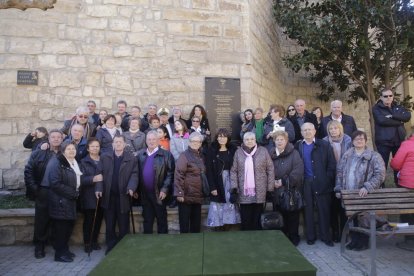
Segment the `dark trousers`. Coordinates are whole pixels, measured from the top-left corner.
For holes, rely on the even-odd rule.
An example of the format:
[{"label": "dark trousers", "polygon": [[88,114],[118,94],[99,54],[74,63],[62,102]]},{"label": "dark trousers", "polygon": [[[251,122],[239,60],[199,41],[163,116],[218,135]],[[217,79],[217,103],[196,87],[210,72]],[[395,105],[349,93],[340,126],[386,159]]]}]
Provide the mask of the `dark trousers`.
[{"label": "dark trousers", "polygon": [[178,202],[179,221],[180,229],[180,233],[199,233],[201,229],[201,204],[192,204],[182,203]]},{"label": "dark trousers", "polygon": [[278,206],[274,206],[273,211],[277,211],[281,213],[283,217],[284,227],[283,225],[282,231],[289,240],[295,245],[296,245],[300,242],[299,229],[300,210],[294,211],[287,211],[281,210]]},{"label": "dark trousers", "polygon": [[[384,161],[386,169],[388,166],[388,165],[390,154],[394,157],[399,148],[399,146],[390,146],[378,144],[376,143],[377,150],[378,152],[382,157]],[[397,184],[398,184],[397,171],[394,171],[394,183]]]},{"label": "dark trousers", "polygon": [[[120,200],[119,195],[112,195],[111,193],[109,201],[108,209],[105,210],[106,235],[106,240],[107,250],[105,251],[109,252],[125,235],[129,233],[129,213],[121,213],[120,206]],[[116,232],[116,225],[118,225],[119,232],[117,236]]]},{"label": "dark trousers", "polygon": [[[103,209],[100,207],[98,207],[96,214],[95,222],[95,226],[93,227],[94,218],[95,214],[95,210],[93,209],[87,209],[83,210],[84,215],[83,228],[83,240],[85,245],[90,245],[91,239],[91,232],[92,234],[92,245],[97,243],[103,218]],[[92,232],[92,228],[93,230],[93,234]]]},{"label": "dark trousers", "polygon": [[143,220],[144,234],[153,234],[153,226],[155,218],[157,219],[157,232],[161,234],[162,233],[168,233],[167,211],[164,203],[161,205],[157,203],[156,194],[146,194],[145,199],[142,203],[143,212],[142,213],[144,221]]},{"label": "dark trousers", "polygon": [[33,240],[34,244],[38,247],[39,246],[44,247],[48,239],[49,229],[50,224],[51,220],[49,216],[48,207],[48,189],[41,187],[38,192],[36,196],[35,205],[35,212],[34,231],[34,235]]},{"label": "dark trousers", "polygon": [[253,204],[240,204],[241,226],[241,230],[243,231],[256,230],[261,230],[260,219],[263,212],[263,204],[251,203]]},{"label": "dark trousers", "polygon": [[331,212],[331,222],[332,238],[337,240],[339,241],[341,237],[343,229],[347,220],[347,217],[345,216],[345,212],[341,204],[341,199],[336,198],[335,194],[333,193],[332,197]]},{"label": "dark trousers", "polygon": [[311,179],[305,179],[304,184],[305,213],[306,237],[308,241],[313,241],[317,238],[315,230],[315,226],[314,211],[316,207],[318,213],[319,235],[320,239],[324,241],[331,241],[331,238],[329,234],[330,219],[331,197],[331,193],[325,194],[316,194],[314,191],[314,186],[318,184]]},{"label": "dark trousers", "polygon": [[55,239],[54,243],[55,253],[55,257],[60,257],[64,255],[67,255],[69,251],[68,243],[74,227],[75,220],[66,220],[54,219],[53,222],[53,230]]}]

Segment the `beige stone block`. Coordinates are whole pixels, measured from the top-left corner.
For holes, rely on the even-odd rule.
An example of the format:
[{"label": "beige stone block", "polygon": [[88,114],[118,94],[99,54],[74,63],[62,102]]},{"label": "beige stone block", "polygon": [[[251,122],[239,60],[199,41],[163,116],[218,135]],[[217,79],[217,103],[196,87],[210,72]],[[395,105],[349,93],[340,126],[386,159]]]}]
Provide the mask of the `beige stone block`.
[{"label": "beige stone block", "polygon": [[[3,105],[8,104],[12,104],[13,102],[13,92],[12,88],[3,87],[1,88],[0,99],[0,104]],[[2,77],[1,71],[0,73],[0,77]]]},{"label": "beige stone block", "polygon": [[213,49],[213,41],[209,39],[205,38],[182,38],[178,37],[176,38],[173,46],[175,50],[197,51],[202,51],[209,50]]},{"label": "beige stone block", "polygon": [[236,39],[235,41],[234,39],[234,51],[241,52],[249,52],[250,50],[250,48],[247,40],[240,39]]},{"label": "beige stone block", "polygon": [[102,73],[101,73],[88,72],[83,75],[84,77],[84,84],[90,86],[98,87],[101,86],[102,82]]},{"label": "beige stone block", "polygon": [[66,66],[64,65],[58,64],[56,55],[37,55],[37,57],[39,64],[40,68],[62,68]]},{"label": "beige stone block", "polygon": [[102,88],[95,88],[94,91],[94,96],[97,97],[101,98],[105,97],[105,90]]},{"label": "beige stone block", "polygon": [[5,37],[0,37],[0,53],[5,53],[6,51],[6,41]]},{"label": "beige stone block", "polygon": [[69,41],[50,40],[45,42],[44,45],[43,53],[64,54],[78,54],[78,51],[76,46],[74,42],[70,41]]},{"label": "beige stone block", "polygon": [[87,55],[106,56],[112,56],[112,47],[107,45],[97,44],[84,44],[81,46],[82,50],[82,54]]},{"label": "beige stone block", "polygon": [[29,117],[33,114],[34,106],[29,104],[20,104],[17,109],[15,105],[7,105],[2,108],[1,114],[2,118],[20,118]]},{"label": "beige stone block", "polygon": [[126,33],[124,32],[119,32],[107,31],[106,34],[106,43],[113,44],[125,44]]},{"label": "beige stone block", "polygon": [[131,79],[129,75],[123,74],[105,74],[104,78],[105,82],[105,86],[106,85],[110,87],[116,88],[124,90],[128,90],[130,91],[132,90]]},{"label": "beige stone block", "polygon": [[74,114],[75,111],[77,107],[86,105],[85,104],[85,99],[81,98],[83,97],[73,96],[63,96],[63,107],[68,108],[70,108],[70,114]]},{"label": "beige stone block", "polygon": [[166,93],[166,100],[169,106],[180,105],[183,103],[188,103],[189,101],[189,93],[183,92],[168,92],[170,93]]},{"label": "beige stone block", "polygon": [[15,234],[14,227],[8,226],[4,227],[1,227],[0,230],[0,245],[11,245],[15,243]]},{"label": "beige stone block", "polygon": [[80,76],[81,72],[61,71],[52,71],[50,77],[49,86],[52,87],[66,87],[73,88],[80,87],[81,85],[80,80]]},{"label": "beige stone block", "polygon": [[13,99],[13,104],[17,105],[15,106],[22,104],[29,104],[30,102],[30,97],[28,92],[33,88],[29,86],[18,86],[14,92]]},{"label": "beige stone block", "polygon": [[188,35],[193,35],[194,31],[193,24],[189,23],[175,22],[171,22],[173,23],[167,23],[167,27],[168,31],[169,34]]},{"label": "beige stone block", "polygon": [[241,27],[231,26],[228,26],[224,27],[224,37],[239,38],[241,38],[243,33]]},{"label": "beige stone block", "polygon": [[109,111],[111,110],[113,105],[113,101],[112,97],[104,97],[103,99],[102,97],[101,104],[101,108],[106,109]]},{"label": "beige stone block", "polygon": [[107,71],[118,70],[133,71],[138,70],[136,69],[141,67],[139,67],[139,63],[137,60],[126,57],[120,57],[118,58],[107,58],[103,59],[102,64],[102,68]]},{"label": "beige stone block", "polygon": [[233,40],[229,39],[227,39],[219,38],[215,40],[215,50],[233,51]]},{"label": "beige stone block", "polygon": [[221,64],[218,64],[208,63],[206,64],[199,67],[202,67],[198,70],[200,71],[200,75],[207,76],[220,76],[222,71]]},{"label": "beige stone block", "polygon": [[87,67],[85,56],[69,56],[67,62],[68,66],[73,67]]},{"label": "beige stone block", "polygon": [[221,29],[220,25],[216,24],[197,24],[196,26],[196,30],[195,34],[197,35],[204,36],[221,36]]},{"label": "beige stone block", "polygon": [[13,151],[11,157],[11,163],[12,167],[16,168],[24,168],[31,153],[30,151]]},{"label": "beige stone block", "polygon": [[149,0],[125,0],[125,5],[138,6],[146,6],[146,8],[149,4],[150,3]]},{"label": "beige stone block", "polygon": [[185,85],[182,79],[162,79],[164,80],[159,80],[157,81],[157,85],[158,91],[163,92],[167,92],[171,91],[174,92],[185,91]]},{"label": "beige stone block", "polygon": [[25,19],[19,20],[0,19],[0,36],[14,36],[17,34],[22,37],[30,37],[53,38],[57,38],[57,24],[53,23],[47,23],[37,22],[34,25],[32,21],[26,21]]},{"label": "beige stone block", "polygon": [[227,0],[218,0],[218,4],[219,8],[220,11],[233,12],[241,12],[242,10],[242,4],[239,2],[241,1]]},{"label": "beige stone block", "polygon": [[91,32],[88,27],[88,29],[73,27],[67,26],[65,29],[65,37],[66,39],[75,40],[79,40],[85,42],[87,42],[90,38]]},{"label": "beige stone block", "polygon": [[212,0],[193,0],[192,3],[192,7],[195,9],[200,9],[213,10],[215,9],[215,5],[216,1]]},{"label": "beige stone block", "polygon": [[125,4],[125,0],[103,0],[103,4],[112,4],[119,5],[123,5]]},{"label": "beige stone block", "polygon": [[108,19],[106,18],[92,18],[86,17],[88,18],[78,18],[77,23],[78,26],[84,29],[97,29],[102,30],[107,28],[108,24]]},{"label": "beige stone block", "polygon": [[163,20],[171,20],[176,21],[180,20],[191,21],[213,22],[222,23],[229,23],[231,18],[222,13],[213,12],[187,9],[165,9],[163,13]]},{"label": "beige stone block", "polygon": [[26,60],[25,56],[21,55],[22,56],[13,55],[15,56],[4,56],[1,58],[0,59],[0,68],[5,69],[28,68],[27,63],[26,65]]},{"label": "beige stone block", "polygon": [[240,75],[239,65],[233,64],[224,64],[222,67],[222,71],[223,77],[239,77]]},{"label": "beige stone block", "polygon": [[131,32],[144,32],[148,29],[147,28],[144,23],[138,22],[134,22],[131,26]]},{"label": "beige stone block", "polygon": [[[7,152],[3,151],[6,150],[6,145],[2,145],[1,148],[1,154],[2,158],[0,158],[0,169],[10,169],[11,167],[11,152]],[[1,137],[0,140],[1,142],[5,141],[5,137]]]},{"label": "beige stone block", "polygon": [[3,171],[3,177],[6,188],[11,190],[14,189],[20,189],[24,187],[25,186],[24,181],[23,174],[23,170],[20,168],[16,168],[11,169],[8,169]]},{"label": "beige stone block", "polygon": [[0,135],[8,135],[12,134],[12,123],[11,121],[7,121],[1,120],[0,123]]},{"label": "beige stone block", "polygon": [[205,87],[205,83],[204,76],[185,76],[182,78],[186,89],[186,90],[195,91],[204,91]]},{"label": "beige stone block", "polygon": [[110,17],[117,16],[117,6],[115,5],[90,5],[85,8],[85,14],[90,16],[97,17]]},{"label": "beige stone block", "polygon": [[15,87],[16,85],[16,80],[17,72],[13,70],[9,70],[5,71],[0,71],[0,87],[4,88],[2,87]]},{"label": "beige stone block", "polygon": [[69,89],[67,95],[70,96],[82,97],[82,90],[80,89]]},{"label": "beige stone block", "polygon": [[48,108],[43,108],[39,109],[39,119],[43,121],[46,121],[52,119],[52,109]]},{"label": "beige stone block", "polygon": [[56,1],[56,3],[54,6],[54,10],[56,10],[65,13],[77,13],[80,11],[81,5],[81,1],[65,0],[58,0],[60,1]]},{"label": "beige stone block", "polygon": [[[8,52],[11,53],[34,54],[41,54],[43,45],[41,40],[28,38],[17,37],[13,37],[11,38],[10,39],[10,44]],[[4,27],[3,25],[0,29]],[[1,27],[1,22],[0,25]]]},{"label": "beige stone block", "polygon": [[114,57],[125,57],[132,56],[132,47],[127,45],[121,45],[123,46],[115,47],[114,50]]},{"label": "beige stone block", "polygon": [[153,0],[153,5],[156,6],[172,6],[173,4],[173,0]]},{"label": "beige stone block", "polygon": [[230,63],[245,64],[249,62],[249,54],[247,53],[230,52],[220,51],[210,51],[212,52],[207,52],[207,61],[209,62],[213,62]]},{"label": "beige stone block", "polygon": [[128,33],[127,38],[127,42],[130,44],[141,45],[139,46],[153,45],[155,42],[155,35],[152,33]]},{"label": "beige stone block", "polygon": [[111,19],[109,22],[109,28],[114,31],[129,31],[131,30],[131,26],[129,20],[130,19]]},{"label": "beige stone block", "polygon": [[134,50],[134,56],[137,57],[148,58],[165,56],[165,48],[163,47],[135,47]]},{"label": "beige stone block", "polygon": [[131,18],[132,15],[134,11],[131,7],[121,7],[117,10],[119,10],[119,15],[120,15],[127,18]]},{"label": "beige stone block", "polygon": [[198,63],[202,64],[206,62],[206,54],[205,52],[191,51],[183,51],[179,53],[179,57],[181,61],[183,61],[187,63]]},{"label": "beige stone block", "polygon": [[93,96],[93,87],[89,86],[85,86],[83,89],[82,94],[85,97],[89,97]]},{"label": "beige stone block", "polygon": [[16,238],[16,242],[20,243],[24,243],[31,242],[33,239],[33,227],[21,226],[20,227],[16,227],[16,234],[15,232]]}]

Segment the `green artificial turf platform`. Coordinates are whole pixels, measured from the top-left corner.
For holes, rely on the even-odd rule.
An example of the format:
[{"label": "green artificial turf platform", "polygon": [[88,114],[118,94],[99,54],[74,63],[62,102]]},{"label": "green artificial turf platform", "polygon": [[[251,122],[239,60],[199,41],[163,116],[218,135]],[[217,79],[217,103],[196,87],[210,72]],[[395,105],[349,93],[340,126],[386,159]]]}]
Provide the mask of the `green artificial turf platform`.
[{"label": "green artificial turf platform", "polygon": [[316,268],[308,262],[280,231],[240,231],[238,232],[208,232],[195,234],[167,235],[127,235],[103,260],[89,275],[206,275],[316,275]]}]

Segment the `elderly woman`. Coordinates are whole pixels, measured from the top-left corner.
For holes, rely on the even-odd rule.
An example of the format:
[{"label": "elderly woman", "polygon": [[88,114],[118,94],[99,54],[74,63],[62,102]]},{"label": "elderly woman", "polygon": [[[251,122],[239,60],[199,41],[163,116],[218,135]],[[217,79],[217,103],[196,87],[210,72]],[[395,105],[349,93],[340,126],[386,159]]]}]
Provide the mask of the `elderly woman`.
[{"label": "elderly woman", "polygon": [[270,110],[270,120],[265,124],[264,131],[264,135],[262,140],[264,145],[269,149],[273,148],[274,146],[272,137],[272,133],[279,130],[284,131],[288,133],[288,142],[292,143],[295,139],[295,131],[292,123],[286,118],[284,118],[285,110],[283,106],[279,105],[273,105]]},{"label": "elderly woman", "polygon": [[[333,150],[336,161],[339,163],[339,161],[343,155],[348,149],[352,147],[352,141],[350,137],[344,133],[343,126],[339,121],[333,120],[327,124],[327,131],[328,135],[322,139],[329,142]],[[341,236],[342,230],[346,222],[346,217],[343,208],[342,208],[340,199],[336,198],[333,193],[331,213],[331,218],[332,240],[335,242],[339,242]]]},{"label": "elderly woman", "polygon": [[261,230],[260,219],[266,199],[266,192],[274,190],[275,183],[273,162],[267,150],[256,143],[256,134],[252,132],[248,132],[244,135],[242,146],[236,151],[231,172],[231,179],[232,195],[237,194],[239,204],[240,202],[241,224],[241,230]]},{"label": "elderly woman", "polygon": [[140,125],[141,119],[134,117],[130,117],[129,122],[129,130],[125,132],[122,133],[122,136],[124,136],[127,147],[126,149],[130,150],[135,156],[137,155],[138,151],[145,148],[146,146],[145,142],[146,138],[145,133],[143,133],[140,129]]},{"label": "elderly woman", "polygon": [[48,198],[49,208],[49,215],[53,221],[53,230],[55,241],[54,245],[55,253],[55,261],[60,262],[72,262],[75,255],[69,251],[68,243],[73,230],[74,225],[76,218],[76,201],[78,197],[81,183],[80,179],[82,174],[78,164],[75,158],[76,154],[76,147],[72,142],[64,141],[61,145],[59,154],[48,163],[45,175],[48,178],[50,186]]},{"label": "elderly woman", "polygon": [[113,150],[112,144],[113,142],[113,138],[118,135],[120,135],[119,131],[116,127],[116,118],[115,116],[110,114],[104,120],[104,125],[97,131],[96,138],[99,142],[101,146],[101,154],[108,152],[112,152]]},{"label": "elderly woman", "polygon": [[207,173],[208,180],[211,192],[210,199],[210,203],[207,221],[207,226],[216,228],[216,230],[225,230],[228,225],[236,224],[240,223],[240,214],[237,205],[230,203],[230,193],[231,187],[230,172],[236,148],[230,144],[231,136],[228,129],[220,128],[217,133],[214,142],[212,143],[208,154],[206,163],[208,168]]},{"label": "elderly woman", "polygon": [[201,225],[201,205],[203,201],[202,179],[201,175],[206,170],[200,150],[204,136],[197,132],[193,132],[189,137],[189,146],[187,150],[181,153],[176,163],[174,178],[174,194],[178,202],[180,233],[199,233]]},{"label": "elderly woman", "polygon": [[282,192],[286,189],[288,184],[291,190],[295,189],[300,192],[302,191],[302,187],[304,171],[304,165],[299,153],[289,141],[289,136],[287,132],[283,131],[277,131],[271,134],[276,147],[271,149],[270,154],[273,161],[275,176],[275,188],[273,209],[280,211],[283,216],[284,222],[284,226],[282,230],[292,243],[296,246],[300,243],[299,231],[299,222],[300,210],[288,211],[281,209],[279,203],[279,198]]},{"label": "elderly woman", "polygon": [[[336,195],[339,199],[341,190],[359,190],[359,195],[364,198],[368,193],[378,189],[385,178],[386,170],[384,162],[380,154],[367,148],[367,136],[365,132],[357,130],[351,135],[352,141],[354,147],[345,152],[341,158],[337,166],[336,184],[335,189]],[[351,232],[351,242],[346,247],[347,249],[360,251],[368,248],[369,237],[364,234],[356,232]],[[357,219],[353,223],[358,224]]]},{"label": "elderly woman", "polygon": [[[100,146],[99,141],[95,138],[92,137],[88,139],[87,146],[88,155],[82,159],[81,164],[82,171],[80,195],[82,210],[84,214],[83,229],[83,234],[84,248],[87,253],[93,250],[100,250],[101,248],[98,242],[98,238],[103,218],[103,209],[97,205],[97,199],[95,195],[95,185],[98,183],[103,181],[103,177],[101,173],[102,169],[101,166],[99,152],[100,154]],[[96,211],[96,217],[94,223],[95,209]]]}]

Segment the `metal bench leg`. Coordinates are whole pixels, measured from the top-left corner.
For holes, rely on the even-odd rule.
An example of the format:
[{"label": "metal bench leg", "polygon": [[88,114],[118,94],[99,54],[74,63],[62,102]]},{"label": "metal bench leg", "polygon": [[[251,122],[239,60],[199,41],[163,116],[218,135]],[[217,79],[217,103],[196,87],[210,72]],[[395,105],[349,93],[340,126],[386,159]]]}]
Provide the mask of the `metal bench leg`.
[{"label": "metal bench leg", "polygon": [[377,275],[376,270],[376,223],[375,212],[369,212],[370,216],[370,243],[371,263],[371,267],[370,276],[375,276]]},{"label": "metal bench leg", "polygon": [[348,236],[349,232],[349,225],[351,221],[351,217],[350,219],[349,217],[346,223],[342,232],[341,240],[341,244],[340,249],[341,254],[343,254],[345,250],[346,237]]}]

